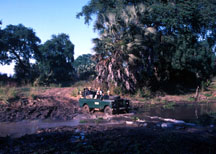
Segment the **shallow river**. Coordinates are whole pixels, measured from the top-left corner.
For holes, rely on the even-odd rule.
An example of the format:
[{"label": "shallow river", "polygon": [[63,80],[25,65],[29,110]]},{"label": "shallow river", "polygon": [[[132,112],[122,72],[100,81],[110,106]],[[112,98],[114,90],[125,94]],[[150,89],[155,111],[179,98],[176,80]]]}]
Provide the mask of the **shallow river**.
[{"label": "shallow river", "polygon": [[24,120],[26,121],[14,122],[1,122],[0,125],[0,137],[4,137],[8,136],[13,137],[20,137],[27,134],[32,134],[36,133],[38,129],[47,128],[51,128],[63,126],[76,126],[79,124],[79,120],[68,121],[64,122],[60,121],[51,121],[33,120],[34,121]]},{"label": "shallow river", "polygon": [[141,108],[138,108],[137,111],[137,115],[142,116],[140,117],[151,116],[156,116],[164,118],[168,118],[186,121],[187,122],[192,122],[203,117],[203,116],[210,115],[216,115],[216,103],[178,103],[178,104],[170,102],[171,103],[152,105],[146,105]]},{"label": "shallow river", "polygon": [[[140,119],[145,120],[146,117],[151,117],[155,116],[163,118],[167,118],[171,119],[182,120],[185,122],[195,122],[195,123],[199,120],[205,115],[207,115],[207,117],[216,116],[216,103],[182,103],[178,104],[172,103],[167,103],[165,104],[149,105],[145,105],[141,108],[134,109],[131,114],[125,115],[126,114],[112,116],[111,119],[116,119],[116,117],[127,117],[125,118],[121,118],[117,120],[112,120],[113,124],[118,123],[120,123],[125,120],[125,121],[130,117],[137,117]],[[90,123],[86,123],[80,122],[86,119],[88,120],[90,116],[83,117],[83,115],[78,115],[74,120],[70,121],[57,121],[39,120],[14,122],[0,122],[0,137],[4,137],[8,136],[13,137],[18,137],[22,136],[26,134],[32,134],[36,133],[38,129],[48,128],[52,128],[64,126],[76,126],[85,124],[89,124]],[[203,120],[205,121],[210,120],[210,124],[211,124],[212,120],[207,118]],[[110,122],[110,119],[108,120],[104,117],[102,118]],[[97,119],[97,117],[91,118],[93,117],[90,118],[98,120]],[[111,123],[109,122],[107,123],[103,123],[106,124]]]}]

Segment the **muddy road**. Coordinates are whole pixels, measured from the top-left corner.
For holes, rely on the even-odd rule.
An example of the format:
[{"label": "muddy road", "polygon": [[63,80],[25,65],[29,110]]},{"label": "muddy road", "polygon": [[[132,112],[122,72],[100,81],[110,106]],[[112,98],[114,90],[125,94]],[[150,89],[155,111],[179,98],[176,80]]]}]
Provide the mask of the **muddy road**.
[{"label": "muddy road", "polygon": [[[132,113],[107,116],[100,112],[92,114],[82,114],[78,104],[77,98],[71,97],[72,88],[51,88],[41,93],[33,99],[23,98],[12,102],[8,104],[0,103],[0,154],[3,153],[216,153],[216,131],[214,122],[203,126],[178,119],[170,118],[170,114],[164,114],[169,117],[164,117],[154,116],[156,113],[163,116],[160,112],[168,113],[172,106],[171,105],[160,108],[155,107],[150,109],[146,112],[143,111],[149,108],[139,109],[139,107],[143,105],[133,104],[134,109]],[[202,113],[199,108],[189,108],[188,112],[195,112],[197,115],[203,113],[205,108],[202,108]],[[154,114],[144,114],[150,112]],[[172,110],[170,113],[176,112]]]},{"label": "muddy road", "polygon": [[0,103],[0,121],[3,122],[9,121],[11,122],[15,121],[30,120],[46,119],[57,120],[69,120],[73,119],[74,116],[79,113],[78,101],[76,98],[72,98],[70,95],[72,88],[52,88],[54,89],[49,89],[44,92],[37,95],[34,99],[22,98],[18,100],[15,100],[7,104],[3,103]]}]

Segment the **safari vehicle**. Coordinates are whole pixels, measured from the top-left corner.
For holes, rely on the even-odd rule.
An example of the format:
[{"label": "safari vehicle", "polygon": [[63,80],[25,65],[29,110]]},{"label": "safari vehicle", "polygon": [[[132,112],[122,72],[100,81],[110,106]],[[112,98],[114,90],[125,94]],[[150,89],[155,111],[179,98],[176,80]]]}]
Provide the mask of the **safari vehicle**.
[{"label": "safari vehicle", "polygon": [[85,94],[82,99],[81,97],[79,100],[79,104],[82,109],[83,112],[85,113],[89,113],[91,111],[96,111],[96,110],[100,111],[104,111],[105,114],[109,114],[110,115],[116,113],[118,113],[122,111],[129,112],[130,107],[130,103],[129,100],[121,99],[120,96],[109,96],[107,95],[95,97],[97,98],[95,100],[93,95],[93,97],[87,97]]}]

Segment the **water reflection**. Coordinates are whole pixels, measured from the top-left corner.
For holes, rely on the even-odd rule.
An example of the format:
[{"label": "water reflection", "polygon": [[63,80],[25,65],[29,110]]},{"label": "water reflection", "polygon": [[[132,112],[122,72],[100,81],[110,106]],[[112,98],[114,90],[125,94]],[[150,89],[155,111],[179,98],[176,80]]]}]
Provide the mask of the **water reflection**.
[{"label": "water reflection", "polygon": [[165,118],[169,118],[187,121],[191,121],[199,119],[201,115],[216,113],[216,103],[182,103],[178,104],[172,103],[168,103],[164,104],[150,105],[145,105],[141,108],[139,108],[137,109],[139,117],[140,116],[157,116]]},{"label": "water reflection", "polygon": [[0,125],[0,137],[4,137],[8,136],[13,137],[20,137],[27,134],[32,134],[36,133],[37,130],[43,128],[52,128],[64,126],[75,126],[79,125],[79,120],[67,121],[61,122],[63,121],[48,121],[36,120],[32,120],[34,121],[29,121],[11,122],[1,122]]},{"label": "water reflection", "polygon": [[[157,119],[163,118],[167,118],[173,120],[173,119],[178,120],[182,120],[185,122],[196,122],[196,120],[203,122],[198,124],[206,123],[208,125],[213,123],[216,124],[216,103],[182,103],[178,104],[174,103],[168,103],[164,104],[150,105],[147,104],[142,107],[138,107],[135,114],[130,114],[116,115],[109,117],[102,116],[102,119],[106,122],[103,124],[117,124],[122,123],[129,119],[130,121],[132,117],[138,117],[143,120],[147,117],[151,116],[155,116],[160,117]],[[69,127],[81,125],[80,121],[85,120],[93,119],[93,123],[97,124],[100,119],[97,118],[97,114],[93,115],[77,115],[73,121],[49,121],[35,120],[31,121],[9,122],[0,122],[0,137],[4,137],[8,136],[13,137],[19,137],[23,136],[27,134],[32,134],[36,133],[38,129],[48,128],[52,128],[64,126],[71,126]],[[215,115],[215,119],[212,120],[210,115]]]}]

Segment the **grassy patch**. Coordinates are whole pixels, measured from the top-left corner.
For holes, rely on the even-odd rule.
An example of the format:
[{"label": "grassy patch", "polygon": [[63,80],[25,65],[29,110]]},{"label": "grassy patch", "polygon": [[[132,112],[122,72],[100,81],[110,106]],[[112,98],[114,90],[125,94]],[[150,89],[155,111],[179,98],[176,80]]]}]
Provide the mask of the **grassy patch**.
[{"label": "grassy patch", "polygon": [[79,124],[80,123],[87,123],[87,121],[85,120],[80,120]]},{"label": "grassy patch", "polygon": [[49,85],[49,87],[58,88],[62,87],[62,84],[57,84],[53,83]]},{"label": "grassy patch", "polygon": [[28,86],[27,88],[27,86],[21,87],[12,87],[6,86],[4,87],[0,87],[0,100],[6,103],[8,103],[13,100],[15,100],[21,98],[25,98],[36,99],[39,93],[41,93],[47,89],[49,88],[41,87],[32,87]]},{"label": "grassy patch", "polygon": [[105,120],[101,117],[100,117],[96,119],[95,120],[96,123],[100,123],[104,121]]},{"label": "grassy patch", "polygon": [[167,101],[166,100],[162,100],[159,102],[165,104]]},{"label": "grassy patch", "polygon": [[137,98],[144,97],[151,98],[152,97],[152,93],[151,92],[148,88],[145,87],[141,89],[138,89],[135,95],[133,96],[135,97],[139,97]]},{"label": "grassy patch", "polygon": [[121,87],[115,87],[113,91],[114,94],[118,95],[122,95],[123,92],[122,91]]},{"label": "grassy patch", "polygon": [[76,97],[81,93],[79,92],[82,92],[85,87],[83,86],[77,86],[79,87],[74,87],[72,91],[71,92],[71,96]]},{"label": "grassy patch", "polygon": [[83,87],[88,86],[88,81],[78,81],[80,82],[76,82],[73,86],[74,87]]},{"label": "grassy patch", "polygon": [[8,103],[9,100],[18,98],[19,97],[18,90],[17,92],[16,88],[12,87],[13,88],[5,87],[0,87],[0,100],[1,100],[6,103]]},{"label": "grassy patch", "polygon": [[148,98],[138,98],[136,99],[140,102],[145,102],[149,100]]},{"label": "grassy patch", "polygon": [[76,97],[78,96],[80,90],[78,89],[80,88],[74,88],[71,93],[71,96]]},{"label": "grassy patch", "polygon": [[189,97],[187,100],[191,102],[195,101],[195,98],[193,97]]},{"label": "grassy patch", "polygon": [[212,95],[211,93],[205,93],[204,96],[209,97],[213,96]]},{"label": "grassy patch", "polygon": [[133,119],[131,120],[135,121],[139,120],[139,117],[135,117],[137,116],[131,118]]},{"label": "grassy patch", "polygon": [[165,109],[174,109],[174,105],[177,104],[173,102],[169,102],[163,105],[164,110]]},{"label": "grassy patch", "polygon": [[216,90],[216,85],[212,85],[208,88],[210,88],[210,90]]},{"label": "grassy patch", "polygon": [[93,85],[92,81],[78,81],[80,82],[76,82],[76,83],[72,85],[73,89],[71,93],[71,96],[76,97],[78,96],[80,91],[83,91],[84,88],[90,87],[94,89],[96,88],[93,86],[91,85]]}]

